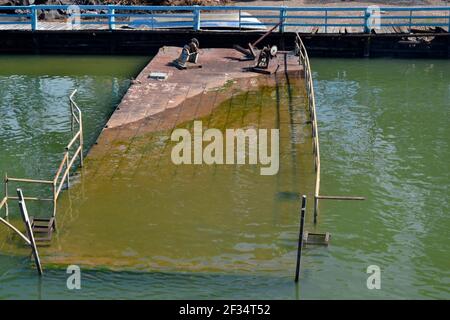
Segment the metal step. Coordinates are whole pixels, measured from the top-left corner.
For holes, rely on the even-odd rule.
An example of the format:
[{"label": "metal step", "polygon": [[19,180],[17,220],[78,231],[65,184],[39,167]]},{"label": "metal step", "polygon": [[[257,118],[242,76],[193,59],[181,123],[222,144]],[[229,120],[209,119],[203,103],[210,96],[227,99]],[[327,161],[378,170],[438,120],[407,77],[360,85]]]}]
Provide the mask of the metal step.
[{"label": "metal step", "polygon": [[30,217],[30,221],[32,229],[33,234],[37,245],[40,246],[49,246],[51,241],[53,232],[55,229],[55,218],[38,218]]}]

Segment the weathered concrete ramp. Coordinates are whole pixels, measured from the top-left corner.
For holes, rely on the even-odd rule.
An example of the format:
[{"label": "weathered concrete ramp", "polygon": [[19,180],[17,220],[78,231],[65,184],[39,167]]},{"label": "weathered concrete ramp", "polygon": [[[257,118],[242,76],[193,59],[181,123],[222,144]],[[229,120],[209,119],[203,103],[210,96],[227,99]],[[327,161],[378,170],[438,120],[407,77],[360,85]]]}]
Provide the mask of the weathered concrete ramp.
[{"label": "weathered concrete ramp", "polygon": [[[108,121],[97,142],[90,150],[91,157],[99,151],[104,154],[110,145],[116,140],[131,139],[140,135],[152,132],[172,129],[181,123],[208,115],[225,100],[229,99],[238,91],[242,92],[255,90],[262,85],[275,86],[277,82],[289,76],[293,79],[300,79],[302,67],[298,64],[298,57],[292,54],[280,54],[271,62],[279,66],[277,73],[270,75],[266,75],[247,70],[256,62],[242,60],[243,54],[233,49],[200,49],[199,62],[203,68],[195,69],[180,70],[170,64],[181,52],[181,47],[162,47],[159,52],[137,77]],[[163,72],[168,74],[168,78],[164,80],[157,80],[149,78],[150,72]]]},{"label": "weathered concrete ramp", "polygon": [[[180,47],[162,47],[158,53],[139,75],[124,97],[118,109],[114,113],[107,124],[108,129],[122,126],[179,106],[183,101],[215,88],[222,87],[230,81],[234,81],[256,77],[260,74],[246,70],[255,64],[255,61],[242,61],[243,55],[234,49],[201,49],[199,61],[203,68],[195,69],[180,70],[171,65],[172,61],[178,57],[181,51]],[[278,73],[288,72],[292,75],[300,75],[301,68],[298,62],[298,58],[293,55],[280,54],[272,63],[279,65]],[[168,74],[167,80],[160,81],[148,78],[151,72],[163,72]]]},{"label": "weathered concrete ramp", "polygon": [[[280,67],[276,74],[265,75],[244,71],[253,62],[237,60],[241,55],[233,50],[202,50],[200,58],[203,69],[181,71],[168,65],[178,54],[180,49],[165,47],[139,75],[137,84],[132,85],[122,102],[86,158],[80,181],[64,194],[59,206],[58,221],[59,231],[50,248],[42,250],[43,265],[50,263],[151,271],[242,272],[264,272],[291,273],[295,259],[298,230],[299,193],[312,195],[315,176],[313,165],[311,131],[303,84],[296,56],[278,56]],[[241,128],[280,129],[279,173],[268,176],[260,174],[261,165],[174,164],[170,155],[176,142],[170,139],[173,128],[193,129],[193,120],[200,120],[205,128],[218,128],[223,135],[226,129]],[[166,72],[170,75],[166,81],[151,80],[146,77],[152,71]]]}]

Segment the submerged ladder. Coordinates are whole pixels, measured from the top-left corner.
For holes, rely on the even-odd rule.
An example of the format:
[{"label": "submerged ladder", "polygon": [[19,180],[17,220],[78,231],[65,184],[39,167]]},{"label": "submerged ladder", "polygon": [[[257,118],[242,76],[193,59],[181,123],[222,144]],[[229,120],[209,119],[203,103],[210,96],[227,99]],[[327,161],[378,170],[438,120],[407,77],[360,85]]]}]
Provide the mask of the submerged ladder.
[{"label": "submerged ladder", "polygon": [[[24,240],[26,244],[30,246],[32,250],[32,255],[34,258],[35,264],[39,275],[41,276],[43,273],[42,264],[41,266],[40,258],[38,253],[36,240],[34,236],[34,232],[30,220],[22,190],[18,187],[17,192],[19,202],[19,206],[21,214],[22,219],[25,225],[26,232],[26,236],[8,221],[1,217],[0,218],[0,222],[4,224],[11,229],[17,234]],[[5,199],[0,202],[0,210],[5,203],[6,203]]]},{"label": "submerged ladder", "polygon": [[[0,216],[0,222],[7,226],[22,238],[26,243],[32,247],[33,254],[39,274],[43,274],[37,250],[37,246],[50,246],[53,233],[57,230],[56,217],[56,205],[60,194],[64,186],[69,187],[69,183],[70,173],[75,164],[78,157],[82,168],[83,164],[83,149],[84,145],[83,138],[82,112],[74,100],[74,96],[77,91],[75,89],[69,97],[69,103],[70,109],[72,138],[65,148],[64,156],[57,170],[53,180],[41,180],[9,177],[5,174],[4,185],[4,197],[0,201],[0,211],[4,208],[5,214],[4,218]],[[51,198],[24,196],[21,188],[17,188],[17,196],[11,196],[8,192],[8,187],[9,183],[32,184],[39,184],[45,186],[51,186],[52,196]],[[25,201],[51,201],[53,205],[53,211],[50,217],[29,217],[25,202]],[[11,200],[18,200],[23,222],[25,225],[27,235],[25,235],[17,228],[8,221],[9,213],[9,207],[8,202]]]},{"label": "submerged ladder", "polygon": [[52,218],[39,218],[31,217],[30,219],[31,229],[34,235],[37,246],[49,246],[51,242],[53,231],[57,230],[56,229],[56,225],[55,218],[51,217]]}]

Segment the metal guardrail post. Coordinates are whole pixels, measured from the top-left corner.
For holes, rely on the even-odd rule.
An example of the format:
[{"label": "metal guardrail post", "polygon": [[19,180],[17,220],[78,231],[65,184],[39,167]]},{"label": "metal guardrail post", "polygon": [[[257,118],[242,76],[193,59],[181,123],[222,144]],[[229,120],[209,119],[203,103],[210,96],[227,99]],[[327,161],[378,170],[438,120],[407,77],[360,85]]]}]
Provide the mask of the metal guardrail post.
[{"label": "metal guardrail post", "polygon": [[198,5],[195,5],[193,11],[193,30],[195,31],[199,31],[201,26],[201,16],[200,9]]},{"label": "metal guardrail post", "polygon": [[409,19],[409,31],[411,34],[412,24],[412,18],[413,12],[411,9]]},{"label": "metal guardrail post", "polygon": [[114,30],[115,28],[115,10],[113,5],[108,5],[108,22],[109,30]]},{"label": "metal guardrail post", "polygon": [[241,29],[242,25],[241,27],[242,19],[242,10],[239,10],[239,30],[241,30]]},{"label": "metal guardrail post", "polygon": [[83,167],[84,163],[84,157],[83,155],[84,143],[83,126],[82,115],[80,110],[79,118],[79,122],[80,138],[80,143],[81,151],[79,157],[80,155],[80,167]]},{"label": "metal guardrail post", "polygon": [[74,128],[74,119],[73,112],[74,114],[73,105],[71,100],[69,97],[69,103],[71,115],[71,130],[73,134]]},{"label": "metal guardrail post", "polygon": [[318,223],[317,222],[318,212],[319,200],[319,196],[316,194],[314,197],[314,224]]},{"label": "metal guardrail post", "polygon": [[69,190],[70,186],[70,164],[69,157],[70,159],[69,151],[66,147],[66,155],[67,153],[66,162],[66,169],[69,170],[69,175],[68,173],[66,180],[67,178],[67,187]]},{"label": "metal guardrail post", "polygon": [[279,30],[282,34],[284,31],[284,24],[286,16],[286,7],[280,7],[279,20],[280,25],[279,26]]},{"label": "metal guardrail post", "polygon": [[449,20],[448,23],[448,31],[450,34],[450,9],[448,12],[449,19],[447,20]]},{"label": "metal guardrail post", "polygon": [[56,184],[58,182],[54,181],[52,186],[53,196],[53,210],[52,217],[55,218],[56,216],[56,212],[57,198],[56,191],[57,193]]},{"label": "metal guardrail post", "polygon": [[31,16],[30,17],[31,19],[30,24],[31,22],[31,27],[32,31],[34,31],[38,30],[38,23],[37,10],[35,5],[30,5]]},{"label": "metal guardrail post", "polygon": [[300,218],[300,225],[298,242],[297,259],[296,269],[295,278],[295,282],[298,282],[299,278],[301,263],[301,258],[303,243],[304,223],[305,218],[306,206],[306,197],[304,194],[302,197],[301,211]]},{"label": "metal guardrail post", "polygon": [[369,27],[369,20],[371,16],[371,12],[370,12],[369,8],[366,8],[364,16],[364,33],[370,33],[371,31]]},{"label": "metal guardrail post", "polygon": [[7,199],[5,205],[5,217],[7,218],[9,214],[8,201],[8,177],[6,172],[5,174],[4,187],[4,191],[6,199]]}]

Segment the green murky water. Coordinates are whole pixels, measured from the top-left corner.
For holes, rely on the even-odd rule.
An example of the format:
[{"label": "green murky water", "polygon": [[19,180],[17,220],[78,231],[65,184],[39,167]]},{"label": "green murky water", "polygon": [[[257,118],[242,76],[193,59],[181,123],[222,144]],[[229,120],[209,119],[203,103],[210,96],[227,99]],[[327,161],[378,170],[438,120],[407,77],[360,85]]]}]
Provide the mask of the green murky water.
[{"label": "green murky water", "polygon": [[[317,230],[332,232],[332,245],[328,248],[305,249],[300,287],[293,284],[298,217],[296,193],[309,193],[312,186],[311,152],[301,96],[281,83],[278,89],[265,87],[250,93],[234,92],[233,97],[202,120],[211,127],[281,127],[280,175],[269,177],[260,177],[258,168],[250,166],[174,166],[170,161],[171,144],[167,140],[170,130],[116,141],[107,157],[98,151],[88,160],[82,180],[62,198],[61,231],[45,258],[65,264],[77,262],[97,268],[83,270],[82,291],[67,291],[65,268],[48,266],[43,281],[38,281],[26,258],[0,255],[0,298],[9,298],[358,298],[449,298],[449,246],[446,242],[450,222],[448,216],[448,175],[449,138],[450,64],[446,61],[360,60],[335,60],[315,59],[312,66],[315,72],[322,158],[322,194],[364,195],[369,199],[364,202],[321,202],[321,214]],[[65,96],[75,86],[80,90],[78,101],[88,119],[89,143],[93,142],[103,124],[127,85],[127,80],[142,63],[143,59],[112,58],[93,61],[98,58],[75,58],[60,64],[53,58],[29,58],[30,65],[42,65],[42,70],[50,70],[58,64],[56,75],[26,68],[14,73],[14,58],[0,58],[0,64],[10,68],[0,76],[1,155],[0,169],[14,174],[46,178],[58,162],[69,128]],[[374,291],[366,289],[366,267],[375,264],[382,269],[382,290]],[[307,230],[314,230],[308,214]],[[294,122],[288,115],[297,109]],[[180,125],[190,129],[192,122]],[[85,69],[82,65],[97,65]],[[4,252],[11,246],[6,242]],[[36,155],[28,152],[33,147]]]}]

